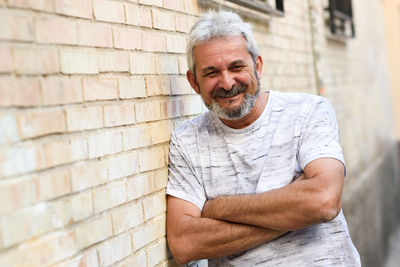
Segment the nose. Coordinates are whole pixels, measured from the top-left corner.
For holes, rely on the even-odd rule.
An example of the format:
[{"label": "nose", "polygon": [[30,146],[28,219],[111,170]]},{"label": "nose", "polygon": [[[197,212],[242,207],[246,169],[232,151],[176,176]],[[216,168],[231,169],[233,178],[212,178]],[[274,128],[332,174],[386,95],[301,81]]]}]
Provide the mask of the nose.
[{"label": "nose", "polygon": [[225,70],[223,71],[222,71],[220,76],[219,87],[224,89],[228,91],[229,90],[231,90],[235,82],[233,76],[229,71]]}]

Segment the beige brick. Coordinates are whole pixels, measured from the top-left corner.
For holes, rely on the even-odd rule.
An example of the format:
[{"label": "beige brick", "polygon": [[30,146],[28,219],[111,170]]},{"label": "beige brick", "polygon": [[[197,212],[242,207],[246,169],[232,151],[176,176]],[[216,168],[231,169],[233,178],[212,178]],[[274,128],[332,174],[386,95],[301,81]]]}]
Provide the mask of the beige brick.
[{"label": "beige brick", "polygon": [[35,193],[35,201],[42,201],[52,199],[61,196],[65,195],[71,192],[71,186],[69,177],[69,173],[67,169],[60,169],[62,170],[49,171],[33,177],[31,182]]},{"label": "beige brick", "polygon": [[82,102],[82,94],[81,81],[79,78],[57,77],[48,77],[41,80],[41,84],[43,97],[43,105],[55,105]]},{"label": "beige brick", "polygon": [[166,233],[166,212],[165,212],[160,215],[156,217],[153,219],[153,223],[157,225],[159,233],[159,236],[164,237],[165,237]]},{"label": "beige brick", "polygon": [[153,8],[152,11],[153,27],[157,29],[174,31],[175,29],[175,21],[173,13],[171,13],[163,11]]},{"label": "beige brick", "polygon": [[164,190],[154,194],[148,197],[142,201],[144,209],[145,220],[147,220],[161,213],[166,211],[166,198]]},{"label": "beige brick", "polygon": [[83,253],[78,255],[71,259],[69,259],[60,263],[56,264],[55,267],[82,267],[86,266],[95,267],[99,267],[98,262],[97,253],[96,249],[91,249],[93,250],[86,251]]},{"label": "beige brick", "polygon": [[83,92],[84,100],[89,101],[104,100],[113,99],[117,99],[118,85],[116,80],[111,78],[99,78],[91,78],[83,79],[82,86],[83,84]]},{"label": "beige brick", "polygon": [[173,129],[173,125],[171,121],[163,121],[152,124],[150,128],[151,132],[151,142],[152,144],[156,144],[165,142],[169,142]]},{"label": "beige brick", "polygon": [[141,147],[149,146],[151,142],[150,137],[150,128],[145,126],[146,127],[140,126],[136,126],[133,128],[129,128],[123,129],[122,133],[123,137],[123,141],[124,149],[125,151]]},{"label": "beige brick", "polygon": [[139,157],[140,171],[142,172],[146,171],[163,167],[165,165],[164,154],[162,147],[155,147],[151,148],[148,148],[144,150],[139,152]]},{"label": "beige brick", "polygon": [[176,31],[180,32],[187,33],[191,30],[190,29],[194,23],[193,17],[186,15],[179,14],[175,14]]},{"label": "beige brick", "polygon": [[170,77],[168,76],[161,76],[157,75],[159,76],[146,76],[146,81],[147,95],[151,96],[158,95],[170,95],[171,91],[170,90]]},{"label": "beige brick", "polygon": [[184,0],[185,10],[186,12],[190,14],[196,15],[200,15],[200,7],[197,0],[186,0],[185,2]]},{"label": "beige brick", "polygon": [[128,264],[122,267],[136,266],[141,267],[149,266],[147,264],[147,259],[146,254],[144,250],[143,250],[139,252],[135,254],[134,254],[130,260],[129,264]]},{"label": "beige brick", "polygon": [[5,252],[0,255],[0,266],[45,266],[56,262],[60,260],[71,256],[76,253],[77,249],[75,245],[75,236],[73,231],[67,231],[67,230],[50,234],[25,244],[24,246],[15,247]]},{"label": "beige brick", "polygon": [[114,179],[131,176],[132,175],[137,173],[139,169],[138,160],[138,156],[136,150],[131,152],[126,153],[110,158],[109,157],[107,169],[108,167],[108,175],[109,179]]},{"label": "beige brick", "polygon": [[70,170],[72,189],[75,192],[84,190],[107,182],[107,167],[105,161],[93,161],[89,162],[81,163],[71,167]]},{"label": "beige brick", "polygon": [[0,62],[0,73],[4,73],[11,72],[13,69],[13,61],[10,48],[5,47],[0,47],[0,58],[2,59]]},{"label": "beige brick", "polygon": [[108,132],[103,132],[97,133],[88,137],[88,141],[89,155],[90,158],[101,157],[105,155],[115,154],[122,151],[122,137],[121,132],[117,131],[112,131]]},{"label": "beige brick", "polygon": [[153,54],[149,54],[145,53],[146,54],[138,53],[130,53],[131,74],[156,74],[155,57]]},{"label": "beige brick", "polygon": [[34,198],[34,192],[31,185],[31,176],[28,176],[15,179],[9,179],[5,180],[0,183],[0,201],[3,205],[0,205],[0,213],[5,213],[17,210],[27,206],[28,204],[33,202]]},{"label": "beige brick", "polygon": [[119,86],[119,95],[121,99],[139,98],[143,98],[147,96],[146,91],[145,82],[143,77],[133,77],[129,79],[120,79],[118,80]]},{"label": "beige brick", "polygon": [[40,145],[36,144],[25,144],[23,145],[13,146],[9,148],[4,148],[0,150],[0,177],[5,177],[14,175],[27,173],[32,171],[41,169],[45,167],[45,161],[43,149]]},{"label": "beige brick", "polygon": [[149,266],[154,266],[161,262],[163,259],[167,259],[168,257],[167,246],[166,241],[165,239],[161,239],[159,242],[151,246],[147,249],[148,253],[148,262]]},{"label": "beige brick", "polygon": [[168,51],[167,50],[167,43],[165,34],[161,33],[157,31],[143,31],[142,34],[143,51],[164,52]]},{"label": "beige brick", "polygon": [[181,105],[181,101],[179,100],[169,100],[171,101],[162,102],[161,105],[161,114],[162,118],[172,118],[177,117],[182,115]]},{"label": "beige brick", "polygon": [[156,57],[156,61],[157,73],[160,74],[177,74],[179,73],[177,56],[173,55],[159,55]]},{"label": "beige brick", "polygon": [[152,20],[152,16],[151,9],[147,7],[141,7],[140,10],[139,21],[140,19],[140,26],[150,28],[152,28],[153,21]]},{"label": "beige brick", "polygon": [[60,50],[60,60],[61,72],[67,74],[97,74],[98,72],[97,54],[96,54],[95,50]]},{"label": "beige brick", "polygon": [[195,94],[194,90],[191,87],[186,78],[187,77],[179,76],[172,76],[171,78],[170,76],[171,86],[171,91],[172,95],[178,95]]},{"label": "beige brick", "polygon": [[134,104],[130,103],[123,103],[121,102],[120,104],[108,105],[104,107],[104,122],[106,127],[118,126],[123,125],[127,125],[135,123],[135,115]]},{"label": "beige brick", "polygon": [[136,120],[138,122],[142,122],[158,120],[161,118],[160,106],[160,102],[148,102],[144,103],[139,103],[135,104]]},{"label": "beige brick", "polygon": [[94,0],[94,15],[96,20],[103,21],[121,23],[125,23],[125,15],[124,6],[122,2],[113,1],[105,0]]},{"label": "beige brick", "polygon": [[77,227],[75,229],[76,242],[77,248],[80,250],[95,244],[108,238],[112,236],[112,224],[110,215],[106,215],[95,219],[89,222],[82,223]]},{"label": "beige brick", "polygon": [[185,11],[184,6],[184,1],[186,0],[164,0],[164,4],[163,7],[171,10],[184,12]]},{"label": "beige brick", "polygon": [[14,58],[14,71],[19,74],[48,74],[57,73],[60,71],[57,50],[53,49],[47,49],[25,48],[13,48]]},{"label": "beige brick", "polygon": [[33,21],[31,17],[24,15],[18,15],[11,12],[5,9],[0,10],[0,40],[4,40],[27,41],[33,41],[34,38],[33,33]]},{"label": "beige brick", "polygon": [[148,223],[142,225],[136,228],[132,236],[133,242],[133,246],[135,251],[150,243],[155,240],[159,237],[158,229],[157,225],[153,224],[152,222],[148,222]]},{"label": "beige brick", "polygon": [[[161,169],[154,172],[155,188],[155,190],[160,190],[166,188],[166,187],[168,180],[168,167]],[[168,153],[165,154],[168,156]]]},{"label": "beige brick", "polygon": [[35,24],[36,41],[39,43],[44,43],[67,44],[77,44],[77,26],[75,21],[68,19],[57,17],[44,17],[36,19]]},{"label": "beige brick", "polygon": [[78,44],[81,45],[97,47],[113,47],[113,39],[111,27],[110,25],[90,22],[84,21],[79,21],[78,24]]},{"label": "beige brick", "polygon": [[73,107],[66,109],[67,122],[67,126],[69,131],[76,131],[92,129],[101,128],[103,125],[103,114],[101,106],[94,106],[90,107]]},{"label": "beige brick", "polygon": [[80,138],[66,138],[68,139],[52,140],[49,141],[44,144],[45,155],[46,157],[47,166],[51,167],[80,160],[87,158],[87,140]]},{"label": "beige brick", "polygon": [[26,78],[28,79],[22,78],[17,79],[5,77],[4,78],[0,77],[0,95],[3,97],[0,97],[0,106],[34,106],[40,104],[40,88],[39,83],[36,79]]},{"label": "beige brick", "polygon": [[108,266],[128,256],[132,251],[132,244],[130,235],[128,233],[125,233],[106,241],[99,246],[98,251],[99,258],[101,266]]},{"label": "beige brick", "polygon": [[92,11],[93,7],[92,4],[92,0],[54,0],[54,2],[56,13],[60,13],[66,15],[79,17],[88,18],[92,18]]},{"label": "beige brick", "polygon": [[15,114],[11,113],[0,113],[0,145],[18,141],[20,138],[18,130],[17,121]]},{"label": "beige brick", "polygon": [[44,11],[51,12],[54,10],[54,6],[52,1],[44,0],[8,0],[8,6],[18,7],[23,8],[27,8],[35,10],[39,10]]},{"label": "beige brick", "polygon": [[146,174],[131,178],[127,181],[127,192],[128,200],[133,200],[149,194],[153,192],[155,187],[154,182],[154,178],[153,174]]},{"label": "beige brick", "polygon": [[22,241],[26,240],[44,233],[52,229],[53,227],[52,222],[52,218],[48,208],[48,204],[41,203],[34,206],[29,207],[11,214],[3,215],[1,218],[1,232],[3,244],[4,247],[8,247],[16,244]]},{"label": "beige brick", "polygon": [[129,205],[117,211],[112,214],[113,222],[114,235],[118,234],[130,229],[143,223],[144,218],[143,216],[143,212],[142,205],[139,203],[130,203]]},{"label": "beige brick", "polygon": [[53,226],[56,228],[61,228],[72,224],[87,218],[93,214],[92,192],[86,192],[64,198],[50,203],[50,210],[51,210]]},{"label": "beige brick", "polygon": [[127,51],[99,51],[98,54],[98,61],[99,67],[98,67],[100,72],[129,72],[130,67],[129,60],[129,52]]},{"label": "beige brick", "polygon": [[138,26],[140,25],[141,7],[136,4],[126,3],[125,4],[126,22],[129,25],[134,25]]},{"label": "beige brick", "polygon": [[140,31],[136,29],[114,27],[113,30],[114,40],[114,44],[116,48],[131,50],[137,49],[141,49],[142,47],[142,43]]},{"label": "beige brick", "polygon": [[98,188],[94,189],[93,193],[94,209],[95,212],[98,213],[125,203],[127,199],[126,193],[125,182],[121,181],[113,184],[108,184]]},{"label": "beige brick", "polygon": [[162,7],[162,0],[138,0],[139,3],[144,5],[148,5]]},{"label": "beige brick", "polygon": [[53,109],[49,110],[34,111],[32,110],[18,114],[18,122],[20,133],[21,138],[29,138],[41,136],[50,134],[64,132],[66,129],[65,124],[65,120],[64,111],[57,109],[57,110]]},{"label": "beige brick", "polygon": [[177,35],[167,35],[167,51],[173,53],[186,53],[186,37]]},{"label": "beige brick", "polygon": [[188,68],[187,61],[185,56],[178,56],[179,72],[181,74],[186,75]]}]

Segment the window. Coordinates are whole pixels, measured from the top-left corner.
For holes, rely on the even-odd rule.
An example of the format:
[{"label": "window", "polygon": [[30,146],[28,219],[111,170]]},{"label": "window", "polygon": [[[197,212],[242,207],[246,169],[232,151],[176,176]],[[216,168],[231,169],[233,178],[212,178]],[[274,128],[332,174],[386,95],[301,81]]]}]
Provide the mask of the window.
[{"label": "window", "polygon": [[355,36],[355,32],[354,25],[352,7],[351,0],[329,0],[329,7],[327,8],[329,12],[329,24],[330,30],[332,34],[341,36],[351,38]]},{"label": "window", "polygon": [[284,14],[284,5],[283,0],[228,0],[226,1],[232,2],[239,5],[259,11],[265,13],[272,15],[279,16],[283,16]]}]

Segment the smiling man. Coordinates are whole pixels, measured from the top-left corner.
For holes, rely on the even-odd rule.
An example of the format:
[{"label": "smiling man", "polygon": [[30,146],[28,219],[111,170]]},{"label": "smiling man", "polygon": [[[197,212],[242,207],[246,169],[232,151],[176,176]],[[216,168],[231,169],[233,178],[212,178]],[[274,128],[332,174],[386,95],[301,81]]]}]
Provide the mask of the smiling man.
[{"label": "smiling man", "polygon": [[221,11],[204,15],[191,29],[187,50],[188,67],[187,78],[196,93],[200,94],[209,111],[176,129],[171,138],[167,209],[167,237],[170,250],[177,262],[182,264],[199,259],[209,259],[209,266],[310,266],[360,266],[359,256],[350,238],[346,222],[341,210],[341,198],[345,168],[341,149],[338,140],[338,132],[335,114],[325,98],[299,93],[260,92],[259,78],[262,74],[263,62],[253,37],[251,26],[243,22],[239,16],[231,12]]}]

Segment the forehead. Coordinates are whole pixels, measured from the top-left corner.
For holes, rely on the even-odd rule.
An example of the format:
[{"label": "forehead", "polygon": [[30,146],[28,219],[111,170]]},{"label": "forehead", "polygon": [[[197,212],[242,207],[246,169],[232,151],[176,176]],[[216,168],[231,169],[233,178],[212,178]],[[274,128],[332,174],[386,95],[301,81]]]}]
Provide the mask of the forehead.
[{"label": "forehead", "polygon": [[250,53],[248,51],[246,45],[246,39],[242,36],[225,36],[205,41],[195,46],[193,50],[193,55],[196,68],[200,68],[212,65],[224,63],[229,63],[232,61],[240,59],[245,60],[251,59]]}]

